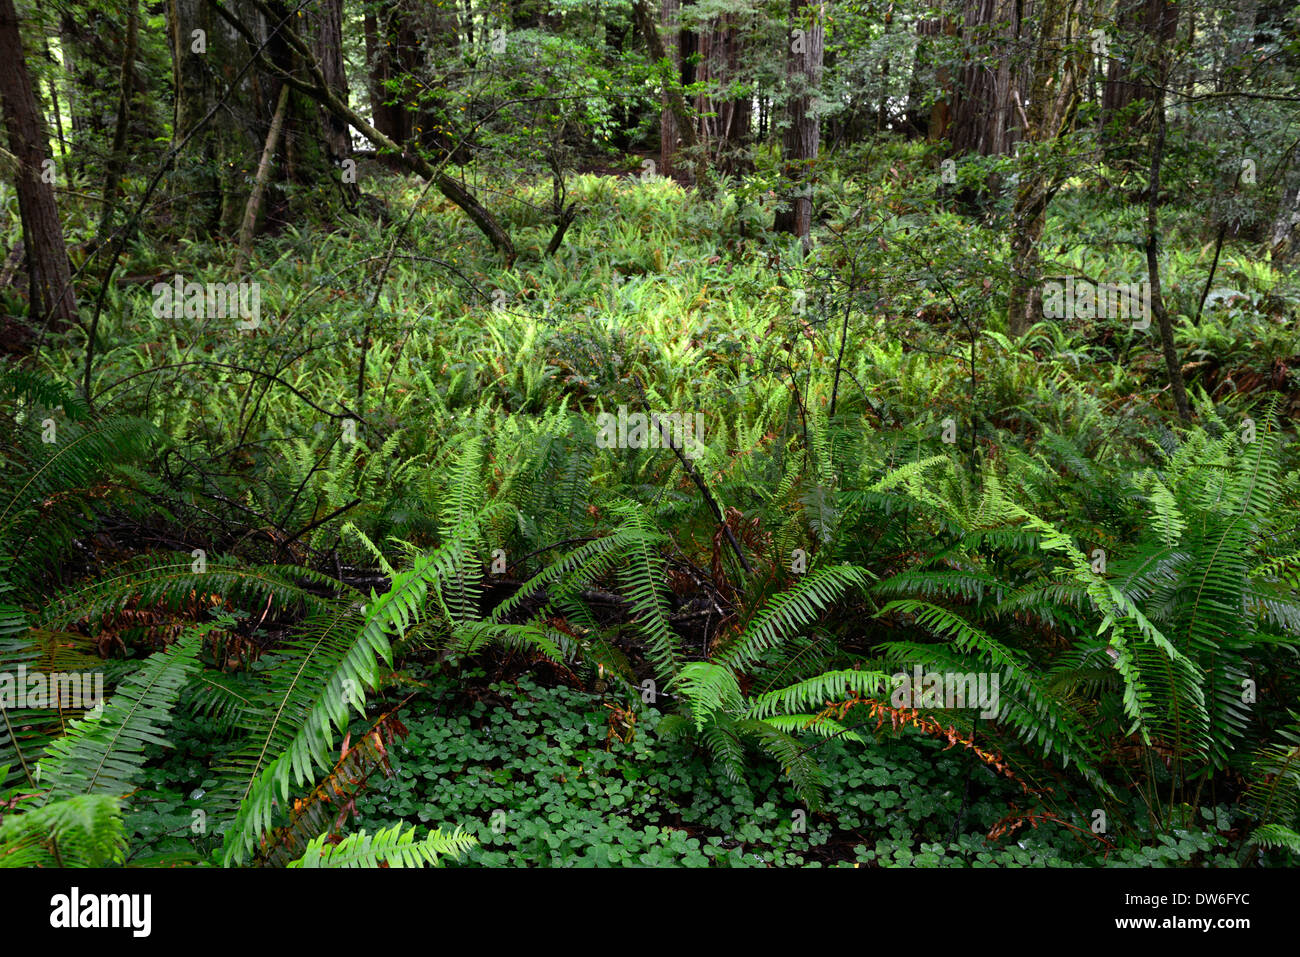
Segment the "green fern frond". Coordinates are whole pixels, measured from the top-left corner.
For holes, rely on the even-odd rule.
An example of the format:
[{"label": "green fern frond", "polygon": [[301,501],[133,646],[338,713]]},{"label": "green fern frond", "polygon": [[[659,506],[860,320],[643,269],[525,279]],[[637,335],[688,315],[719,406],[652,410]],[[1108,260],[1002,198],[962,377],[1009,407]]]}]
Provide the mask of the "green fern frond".
[{"label": "green fern frond", "polygon": [[825,786],[824,777],[819,766],[807,747],[797,739],[767,721],[742,720],[736,722],[737,729],[742,733],[753,737],[760,749],[774,759],[782,768],[800,798],[813,810],[818,810],[823,806]]},{"label": "green fern frond", "polygon": [[301,858],[288,864],[289,868],[356,868],[441,866],[441,857],[459,857],[478,842],[475,838],[458,830],[450,834],[435,829],[419,842],[415,838],[416,828],[404,829],[406,825],[398,824],[370,835],[363,831],[348,835],[336,845],[326,845],[327,835],[321,835],[310,842]]},{"label": "green fern frond", "polygon": [[781,713],[787,713],[811,706],[822,706],[845,699],[851,693],[859,695],[875,695],[886,689],[889,677],[880,672],[852,670],[837,670],[823,673],[809,679],[759,695],[751,700],[744,712],[745,718],[766,719]]},{"label": "green fern frond", "polygon": [[187,555],[179,558],[174,556],[142,556],[115,567],[111,572],[92,581],[56,594],[38,617],[39,623],[50,628],[62,628],[83,620],[97,621],[113,617],[133,601],[139,606],[179,611],[190,610],[197,596],[218,595],[232,603],[248,607],[273,605],[284,608],[301,607],[310,614],[326,611],[332,600],[317,593],[322,590],[338,591],[351,598],[361,599],[360,593],[338,581],[311,569],[289,565],[244,565],[234,558],[215,555],[205,558],[206,570],[195,571],[195,562]]},{"label": "green fern frond", "polygon": [[38,784],[48,789],[50,801],[82,794],[124,794],[131,791],[145,759],[144,749],[147,744],[168,745],[161,732],[172,721],[173,709],[190,674],[199,666],[196,659],[203,637],[211,626],[199,626],[184,634],[168,648],[151,656],[137,672],[121,683],[98,717],[70,722],[67,732],[48,747],[38,766]]},{"label": "green fern frond", "polygon": [[1251,765],[1250,778],[1245,797],[1246,813],[1259,824],[1251,839],[1260,844],[1290,847],[1287,835],[1300,828],[1300,713],[1291,711],[1291,722],[1277,731],[1278,741],[1261,748],[1256,754]]},{"label": "green fern frond", "polygon": [[840,739],[862,744],[868,743],[861,735],[835,720],[823,715],[811,714],[788,714],[762,719],[768,724],[786,734],[793,736],[803,733],[810,733],[828,739]]},{"label": "green fern frond", "polygon": [[680,670],[675,681],[669,687],[675,690],[684,698],[697,731],[702,731],[711,718],[718,712],[738,712],[744,699],[733,670],[722,664],[701,661],[687,663]]},{"label": "green fern frond", "polygon": [[98,868],[123,865],[127,849],[127,840],[120,798],[106,794],[83,794],[64,798],[43,805],[6,813],[0,823],[0,868],[21,867],[79,867]]},{"label": "green fern frond", "polygon": [[1273,847],[1285,849],[1294,855],[1300,855],[1300,833],[1292,829],[1279,824],[1266,824],[1256,829],[1251,836],[1252,843],[1265,847]]},{"label": "green fern frond", "polygon": [[629,534],[625,555],[628,561],[620,570],[620,581],[631,608],[636,627],[646,642],[646,654],[657,670],[661,680],[668,681],[679,672],[678,639],[669,626],[667,606],[661,594],[667,580],[666,565],[656,546],[661,538],[648,527],[639,507],[630,505],[622,510]]},{"label": "green fern frond", "polygon": [[801,628],[811,623],[852,588],[864,589],[869,583],[872,574],[854,565],[835,565],[811,572],[792,588],[775,595],[762,607],[737,638],[716,657],[717,662],[738,670],[756,664],[763,654],[795,634]]},{"label": "green fern frond", "polygon": [[89,410],[76,385],[69,381],[59,381],[43,371],[6,364],[0,366],[0,399],[14,401],[21,405],[34,404],[52,410],[61,408],[70,421],[81,421],[89,417]]},{"label": "green fern frond", "polygon": [[266,695],[249,742],[226,773],[225,800],[237,809],[234,821],[224,837],[223,857],[227,864],[240,862],[272,823],[275,795],[288,802],[291,783],[302,787],[317,772],[333,767],[331,752],[335,732],[345,727],[352,712],[364,713],[365,689],[377,687],[379,660],[392,666],[392,638],[399,639],[424,616],[429,593],[455,574],[465,558],[461,538],[471,538],[475,527],[495,505],[471,515],[443,547],[415,558],[411,567],[395,576],[387,593],[372,596],[359,612],[350,606],[337,606],[331,614],[307,622],[287,647],[290,656],[268,673]]},{"label": "green fern frond", "polygon": [[[877,615],[903,614],[912,616],[919,626],[946,640],[971,663],[959,671],[992,670],[999,675],[999,719],[1008,723],[1028,744],[1037,744],[1046,756],[1058,751],[1064,764],[1074,763],[1094,783],[1101,783],[1095,769],[1095,759],[1080,720],[1047,687],[1028,662],[988,634],[950,610],[917,600],[905,599],[890,602]],[[916,661],[927,664],[930,653],[943,654],[942,649],[903,642],[890,642],[886,646],[892,656],[904,663]]]}]

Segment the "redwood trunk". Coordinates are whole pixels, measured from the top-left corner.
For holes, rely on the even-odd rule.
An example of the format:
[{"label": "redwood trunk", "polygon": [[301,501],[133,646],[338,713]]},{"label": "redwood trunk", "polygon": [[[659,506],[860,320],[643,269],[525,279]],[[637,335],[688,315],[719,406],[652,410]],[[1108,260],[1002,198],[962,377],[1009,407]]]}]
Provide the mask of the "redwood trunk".
[{"label": "redwood trunk", "polygon": [[31,318],[43,320],[51,329],[60,330],[77,320],[77,310],[69,262],[52,183],[44,182],[42,176],[48,156],[44,123],[36,102],[23,51],[18,19],[13,0],[0,0],[0,62],[5,66],[0,72],[0,90],[10,150],[18,162],[16,182],[25,247],[27,251]]},{"label": "redwood trunk", "polygon": [[967,0],[962,28],[962,43],[965,62],[961,72],[953,112],[951,141],[955,152],[997,155],[1010,153],[1020,135],[1021,124],[1014,94],[1026,87],[1025,53],[1022,36],[1023,5],[1015,0]]},{"label": "redwood trunk", "polygon": [[[338,98],[346,104],[350,98],[342,47],[343,0],[321,0],[316,17],[315,54],[326,82]],[[339,168],[352,154],[351,136],[347,122],[318,104],[319,115],[326,158],[332,167]],[[339,181],[345,203],[351,208],[359,197],[359,188],[355,182],[347,182],[340,176]]]},{"label": "redwood trunk", "polygon": [[[821,79],[824,50],[824,0],[791,0],[791,37],[787,65],[790,93],[787,109],[788,124],[783,139],[784,175],[792,187],[787,199],[789,206],[776,213],[775,230],[798,236],[807,250],[811,229],[813,168],[818,156],[820,132],[819,117],[814,107],[814,96]],[[795,30],[803,30],[801,38],[794,34]]]},{"label": "redwood trunk", "polygon": [[[703,167],[703,158],[699,154],[694,119],[691,115],[682,92],[677,55],[675,49],[671,55],[662,37],[656,12],[651,0],[634,0],[633,11],[637,26],[652,61],[658,66],[668,61],[669,72],[662,76],[665,113],[672,115],[668,126],[661,125],[661,171],[666,175],[678,175],[681,165],[677,158],[678,151],[684,150]],[[676,20],[679,5],[677,0],[664,0],[662,15],[672,44],[676,44],[679,35]],[[696,170],[693,179],[701,179],[707,170],[702,168]]]}]

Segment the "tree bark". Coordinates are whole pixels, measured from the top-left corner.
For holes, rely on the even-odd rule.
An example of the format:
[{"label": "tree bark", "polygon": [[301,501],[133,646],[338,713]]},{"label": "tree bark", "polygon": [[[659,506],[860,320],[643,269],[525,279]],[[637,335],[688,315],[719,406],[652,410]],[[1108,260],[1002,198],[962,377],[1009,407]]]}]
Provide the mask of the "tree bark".
[{"label": "tree bark", "polygon": [[[888,109],[890,65],[888,58],[882,58],[880,70],[880,79],[881,89],[876,112],[875,131],[880,134],[886,129],[889,113]],[[889,32],[893,21],[894,0],[890,0],[884,19],[883,26],[884,38],[888,39]]]},{"label": "tree bark", "polygon": [[47,158],[47,138],[26,65],[17,15],[13,0],[0,0],[0,62],[5,66],[0,72],[0,94],[10,149],[18,164],[16,183],[24,242],[27,251],[30,297],[30,319],[41,320],[52,330],[62,330],[77,320],[77,308],[66,247],[52,184],[42,179]]},{"label": "tree bark", "polygon": [[918,21],[915,28],[917,40],[912,57],[906,104],[904,108],[903,124],[910,137],[924,137],[929,142],[937,142],[946,139],[949,133],[953,87],[950,70],[942,66],[936,70],[933,81],[940,94],[932,103],[927,114],[924,107],[928,89],[925,65],[929,53],[936,42],[925,38],[955,35],[957,28],[950,17]]},{"label": "tree bark", "polygon": [[[1163,92],[1168,71],[1168,61],[1165,43],[1158,41],[1153,52],[1159,67],[1159,81],[1154,108],[1156,134],[1152,152],[1148,192],[1146,254],[1151,296],[1151,310],[1157,322],[1164,357],[1174,402],[1180,420],[1185,423],[1191,423],[1191,411],[1174,341],[1172,322],[1163,302],[1159,264],[1159,232],[1158,209],[1161,168],[1166,135],[1166,119]],[[1166,7],[1165,14],[1168,19],[1176,22],[1177,8]],[[1162,29],[1157,32],[1157,37],[1173,36]]]},{"label": "tree bark", "polygon": [[100,221],[97,232],[98,239],[102,242],[109,229],[122,173],[126,162],[126,147],[131,114],[131,102],[134,91],[134,62],[137,52],[139,0],[130,0],[125,42],[120,73],[120,89],[113,144],[105,173]]},{"label": "tree bark", "polygon": [[[343,0],[321,0],[315,19],[316,30],[315,49],[325,81],[343,103],[348,102],[349,97],[342,43]],[[327,158],[332,167],[340,167],[352,154],[351,138],[347,122],[322,107],[319,112],[319,116]],[[359,197],[359,189],[356,183],[339,179],[344,198],[350,209]]]},{"label": "tree bark", "polygon": [[[330,76],[323,81],[346,103],[347,89],[328,0],[315,6],[310,17],[285,0],[166,0],[175,94],[174,142],[186,141],[187,150],[177,155],[170,183],[178,210],[177,221],[194,229],[212,231],[233,239],[238,236],[248,198],[248,183],[255,177],[259,157],[274,115],[280,75],[300,71],[308,56],[315,62],[311,44],[293,45],[285,38],[289,29],[299,29],[325,52]],[[332,181],[331,166],[347,143],[347,129],[328,122],[315,103],[292,86],[282,129],[283,162],[274,168],[271,184],[288,180],[304,187],[295,194],[303,205],[319,206]],[[185,139],[202,121],[206,121],[195,137]],[[243,69],[253,59],[262,69]],[[202,30],[201,50],[194,35]]]},{"label": "tree bark", "polygon": [[[776,213],[775,230],[799,237],[805,250],[809,248],[812,214],[813,167],[818,157],[821,121],[815,106],[815,95],[821,80],[824,50],[825,0],[790,0],[791,36],[787,58],[787,72],[790,88],[787,110],[788,124],[783,139],[784,178],[793,185],[787,197],[788,207]],[[795,29],[803,31],[801,36],[794,34]]]},{"label": "tree bark", "polygon": [[[279,31],[285,42],[297,53],[310,80],[304,80],[283,69],[278,69],[262,56],[259,61],[298,91],[306,94],[361,133],[381,150],[388,151],[402,167],[428,180],[433,180],[441,193],[463,210],[503,256],[508,264],[513,263],[516,254],[510,236],[465,187],[442,170],[445,161],[436,168],[419,151],[406,149],[377,129],[343,101],[329,85],[309,46],[286,24]],[[259,11],[267,12],[267,0],[250,0]]]},{"label": "tree bark", "polygon": [[[664,106],[660,113],[660,168],[663,175],[672,176],[675,171],[675,159],[679,144],[679,125],[677,115],[668,105],[668,94],[666,90],[663,99]],[[667,37],[665,55],[671,58],[671,68],[676,72],[680,71],[681,63],[679,32],[677,24],[677,18],[680,6],[679,0],[663,0],[661,17],[663,30]]]},{"label": "tree bark", "polygon": [[413,126],[413,104],[409,102],[408,77],[419,70],[419,45],[411,12],[402,0],[390,0],[372,12],[368,5],[365,17],[365,30],[372,114],[375,128],[395,142],[405,145],[411,137]]},{"label": "tree bark", "polygon": [[[1081,12],[1079,0],[1043,0],[1032,29],[1038,40],[1029,71],[1030,84],[1026,97],[1015,87],[1010,93],[1022,116],[1022,142],[1051,143],[1072,128],[1080,97],[1080,88],[1089,66],[1085,55],[1071,51],[1070,38],[1081,35]],[[1039,244],[1044,231],[1048,204],[1062,184],[1063,170],[1045,168],[1043,164],[1024,163],[1013,206],[1011,238],[1012,288],[1009,296],[1008,325],[1012,338],[1021,336],[1042,317],[1039,266]]]},{"label": "tree bark", "polygon": [[1177,0],[1123,0],[1116,19],[1120,34],[1110,52],[1102,99],[1102,129],[1106,138],[1113,141],[1124,135],[1131,126],[1133,105],[1139,102],[1153,102],[1158,94],[1154,78],[1162,68],[1159,62],[1163,50],[1176,36],[1179,12]]},{"label": "tree bark", "polygon": [[271,125],[261,157],[254,183],[247,202],[241,225],[235,271],[242,274],[248,258],[251,254],[257,217],[269,178],[271,166],[279,143],[289,100],[290,86],[282,83]]},{"label": "tree bark", "polygon": [[[709,165],[734,175],[752,170],[752,159],[746,150],[752,119],[752,99],[749,95],[729,96],[706,89],[696,96],[695,111],[699,125],[698,131]],[[724,92],[739,78],[744,58],[743,33],[734,19],[734,14],[727,13],[721,15],[697,35],[698,64],[694,80]]]},{"label": "tree bark", "polygon": [[1025,15],[1024,6],[1016,0],[966,0],[962,31],[965,64],[962,69],[955,97],[951,141],[955,152],[1000,155],[1010,153],[1020,133],[1020,123],[1012,91],[1027,86],[1022,34],[1022,19]]},{"label": "tree bark", "polygon": [[89,142],[92,132],[93,114],[89,102],[94,85],[93,76],[83,64],[80,19],[84,19],[84,10],[79,11],[69,5],[60,15],[59,43],[67,84],[67,108],[70,121],[69,138],[71,145],[72,168],[79,173],[84,172]]},{"label": "tree bark", "polygon": [[[258,155],[272,107],[261,95],[258,77],[250,70],[237,80],[238,71],[267,36],[267,20],[247,8],[245,0],[226,0],[243,27],[243,36],[221,16],[221,11],[206,0],[165,0],[173,67],[173,143],[180,143],[225,96],[223,105],[187,144],[187,150],[176,157],[174,174],[169,181],[175,207],[186,214],[176,216],[177,221],[198,230],[236,235],[246,197],[244,183],[254,173],[253,158]],[[196,52],[195,31],[202,31],[202,52]]]},{"label": "tree bark", "polygon": [[[633,0],[633,13],[651,60],[661,68],[661,79],[666,112],[672,116],[671,131],[666,134],[661,123],[661,165],[664,176],[678,173],[678,143],[699,167],[691,173],[688,166],[686,170],[689,179],[696,181],[707,175],[704,159],[700,154],[694,119],[685,100],[676,68],[677,60],[675,55],[671,58],[662,38],[651,0]],[[678,6],[677,0],[664,0],[664,16],[666,21],[671,7],[673,11],[673,22],[669,27],[671,36],[676,34],[675,12]]]},{"label": "tree bark", "polygon": [[454,55],[461,41],[455,14],[440,5],[422,3],[418,0],[387,0],[384,6],[366,13],[364,21],[370,95],[374,126],[394,141],[405,146],[416,142],[437,156],[454,149],[453,162],[461,165],[469,161],[468,152],[453,133],[444,98],[430,80],[437,72],[426,58],[427,50],[445,50]]},{"label": "tree bark", "polygon": [[61,115],[58,78],[55,74],[57,65],[50,48],[47,37],[43,42],[43,51],[45,60],[51,66],[51,71],[47,76],[47,82],[51,104],[55,118],[55,129],[60,151],[60,159],[66,164],[68,160],[68,146]]},{"label": "tree bark", "polygon": [[1287,263],[1295,260],[1300,252],[1300,169],[1294,168],[1294,162],[1300,155],[1300,147],[1293,146],[1280,170],[1284,185],[1277,212],[1271,224],[1269,242],[1274,262]]}]

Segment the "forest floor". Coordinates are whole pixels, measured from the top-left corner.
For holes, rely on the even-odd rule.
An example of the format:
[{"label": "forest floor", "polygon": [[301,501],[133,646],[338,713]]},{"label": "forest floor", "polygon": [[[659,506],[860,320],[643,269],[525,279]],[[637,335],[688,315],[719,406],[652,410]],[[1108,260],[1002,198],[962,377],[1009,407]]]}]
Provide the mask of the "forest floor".
[{"label": "forest floor", "polygon": [[[916,567],[957,519],[928,526],[924,507],[890,499],[867,480],[950,451],[956,469],[975,456],[1011,471],[1075,534],[1121,545],[1131,526],[1106,527],[1111,487],[1148,467],[1168,419],[1155,340],[1100,319],[1044,324],[1016,343],[1005,336],[1005,238],[1005,209],[958,216],[906,149],[877,159],[863,185],[829,179],[819,200],[834,240],[807,262],[768,228],[775,202],[762,183],[699,197],[670,182],[610,168],[571,178],[566,189],[580,211],[557,254],[548,257],[550,184],[512,185],[500,197],[521,256],[504,270],[456,208],[412,179],[376,177],[389,220],[286,223],[254,255],[263,311],[258,329],[152,315],[147,290],[178,272],[200,282],[229,270],[221,247],[205,242],[132,250],[103,316],[92,378],[98,401],[146,418],[177,444],[161,477],[189,496],[176,515],[125,513],[77,543],[49,615],[75,605],[77,583],[201,543],[213,566],[303,566],[364,595],[384,595],[404,558],[443,543],[467,507],[509,502],[512,518],[484,520],[483,558],[500,542],[506,561],[455,613],[485,620],[534,572],[618,527],[633,500],[662,535],[664,623],[676,644],[675,666],[708,665],[793,578],[794,549],[860,564],[881,581]],[[470,829],[479,840],[464,864],[976,866],[1235,863],[1243,828],[1236,786],[1159,832],[1139,787],[1122,792],[1110,814],[1130,830],[1119,848],[1087,830],[1093,799],[1073,771],[1003,735],[988,761],[961,735],[877,721],[804,742],[791,758],[819,765],[824,799],[814,808],[784,762],[750,750],[744,775],[717,759],[714,742],[682,732],[680,684],[641,692],[659,652],[625,572],[603,567],[582,587],[580,609],[526,597],[503,624],[520,628],[542,609],[546,639],[584,647],[586,660],[506,647],[463,653],[424,623],[350,732],[356,742],[382,724],[386,758],[328,804],[336,829],[412,824]],[[1272,402],[1282,423],[1300,407],[1296,281],[1250,255],[1244,243],[1225,249],[1201,321],[1179,323],[1179,344],[1197,400],[1226,422]],[[185,608],[164,611],[134,597],[69,618],[68,626],[102,651],[138,657],[164,645],[208,605],[239,619],[209,668],[238,685],[277,668],[306,608],[266,596],[217,598],[191,591]],[[172,750],[151,749],[146,784],[128,816],[133,856],[214,854],[222,834],[195,836],[187,826],[241,742],[227,713],[199,708],[176,718]],[[1061,271],[1141,277],[1141,208],[1063,191],[1043,244]],[[882,664],[882,646],[916,629],[908,616],[877,616],[886,599],[854,598],[792,637],[772,669]],[[594,436],[599,413],[646,406],[707,414],[699,480],[662,448],[601,449]],[[1195,209],[1168,210],[1170,312],[1195,314],[1213,251],[1200,243]],[[973,576],[953,587],[953,607],[968,612],[984,599],[986,546],[977,541],[969,564],[950,557],[933,565]],[[1055,618],[1016,634],[1045,656],[1073,647]],[[1002,568],[1011,583],[1043,563],[1034,542]],[[83,348],[55,352],[55,371],[79,381]],[[738,693],[755,696],[770,680],[745,674]],[[728,540],[700,487],[722,503]],[[325,598],[333,586],[303,578],[303,591]],[[947,421],[964,423],[956,448],[943,437]],[[951,496],[979,498],[953,479]]]}]

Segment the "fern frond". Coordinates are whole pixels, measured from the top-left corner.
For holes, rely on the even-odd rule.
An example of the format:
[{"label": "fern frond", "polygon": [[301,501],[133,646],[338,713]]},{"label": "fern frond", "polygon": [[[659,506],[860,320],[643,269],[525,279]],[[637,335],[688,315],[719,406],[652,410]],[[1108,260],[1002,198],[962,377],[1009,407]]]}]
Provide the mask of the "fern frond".
[{"label": "fern frond", "polygon": [[1288,846],[1287,832],[1300,828],[1300,713],[1291,711],[1291,722],[1277,732],[1280,740],[1259,750],[1252,761],[1250,779],[1245,798],[1247,814],[1260,824],[1252,837],[1256,843]]},{"label": "fern frond", "polygon": [[782,712],[787,713],[811,706],[817,706],[843,699],[851,693],[865,696],[877,694],[885,688],[889,677],[880,672],[852,670],[838,670],[827,672],[789,686],[762,694],[751,700],[744,712],[746,718],[765,719]]},{"label": "fern frond", "polygon": [[472,515],[447,544],[414,560],[410,568],[397,574],[384,595],[372,595],[359,613],[350,606],[337,606],[331,614],[304,625],[300,637],[288,643],[289,657],[269,672],[266,698],[250,740],[226,774],[225,800],[238,809],[224,839],[223,858],[227,864],[240,862],[271,825],[276,792],[287,803],[291,784],[302,786],[319,770],[326,771],[334,765],[330,755],[335,731],[344,728],[352,711],[364,714],[364,689],[376,687],[380,659],[392,666],[392,637],[399,638],[424,615],[429,592],[455,573],[463,559],[461,540],[494,506]]},{"label": "fern frond", "polygon": [[734,673],[729,667],[719,663],[698,661],[685,664],[670,687],[674,689],[684,698],[697,731],[702,731],[709,720],[718,712],[734,712],[740,709],[743,697]]},{"label": "fern frond", "polygon": [[782,642],[813,621],[851,588],[863,589],[868,585],[871,574],[854,565],[836,565],[825,567],[809,573],[792,588],[775,595],[762,607],[740,635],[715,658],[719,663],[738,670],[756,664],[764,653]]},{"label": "fern frond", "polygon": [[120,798],[105,794],[83,794],[64,798],[37,807],[6,813],[0,823],[0,868],[19,867],[84,867],[97,868],[122,865],[125,860],[127,841]]},{"label": "fern frond", "polygon": [[173,709],[190,674],[198,667],[196,657],[204,635],[211,626],[198,626],[179,638],[170,647],[151,656],[138,671],[121,683],[98,717],[70,722],[67,732],[48,747],[39,764],[38,783],[49,790],[50,801],[82,794],[123,794],[131,791],[145,759],[144,749],[147,744],[169,746],[161,732],[171,722]]},{"label": "fern frond", "polygon": [[655,547],[662,538],[651,531],[637,506],[631,506],[622,510],[630,533],[624,553],[629,560],[620,571],[620,580],[630,604],[636,627],[645,640],[647,658],[654,664],[661,680],[668,681],[679,672],[678,638],[669,625],[667,606],[660,593],[667,579],[666,564]]},{"label": "fern frond", "polygon": [[327,835],[321,835],[310,842],[301,858],[288,864],[289,868],[356,868],[440,866],[442,856],[457,858],[478,842],[474,837],[459,830],[449,834],[434,829],[422,840],[415,840],[416,828],[404,829],[405,825],[397,824],[370,835],[363,831],[349,835],[336,845],[326,845]]}]

